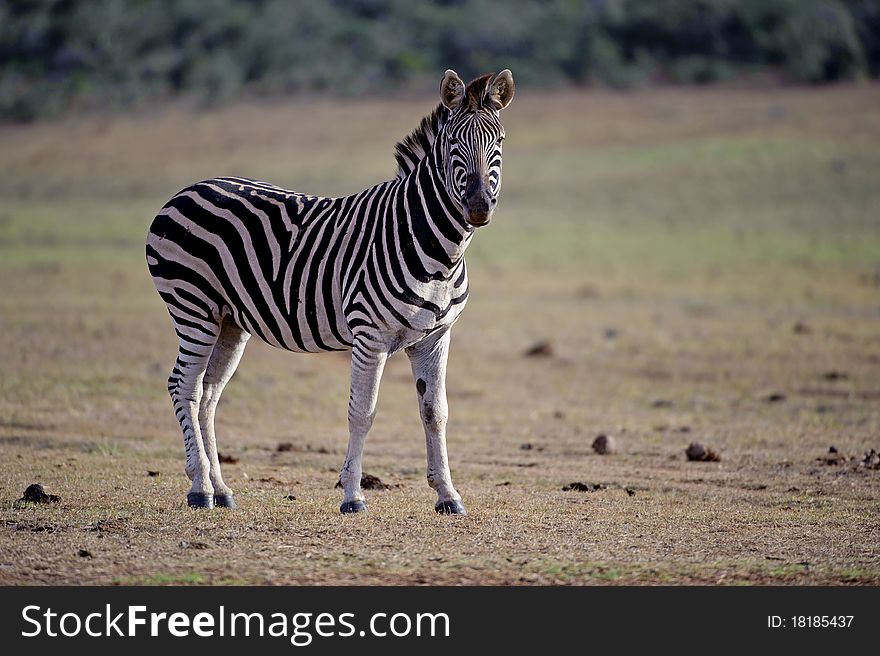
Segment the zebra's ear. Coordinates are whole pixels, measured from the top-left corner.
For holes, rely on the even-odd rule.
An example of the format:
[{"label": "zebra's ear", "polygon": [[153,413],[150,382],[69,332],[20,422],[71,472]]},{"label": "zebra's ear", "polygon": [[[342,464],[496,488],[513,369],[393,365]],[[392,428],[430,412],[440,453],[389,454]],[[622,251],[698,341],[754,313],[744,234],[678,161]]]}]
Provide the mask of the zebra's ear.
[{"label": "zebra's ear", "polygon": [[461,103],[464,96],[465,86],[463,82],[457,73],[451,69],[447,69],[441,82],[440,89],[441,103],[450,110],[456,109]]},{"label": "zebra's ear", "polygon": [[488,105],[497,111],[506,108],[510,103],[514,95],[515,87],[511,71],[506,69],[496,75],[488,87],[486,93],[486,100]]}]

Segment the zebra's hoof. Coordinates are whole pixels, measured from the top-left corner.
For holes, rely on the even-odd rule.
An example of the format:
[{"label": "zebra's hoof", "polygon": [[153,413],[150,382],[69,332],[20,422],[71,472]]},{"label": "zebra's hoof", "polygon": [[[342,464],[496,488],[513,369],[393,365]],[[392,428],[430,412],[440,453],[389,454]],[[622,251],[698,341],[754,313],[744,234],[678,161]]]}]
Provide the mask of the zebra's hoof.
[{"label": "zebra's hoof", "polygon": [[467,515],[467,512],[462,502],[458,500],[449,500],[445,501],[439,502],[435,505],[435,511],[440,514],[449,515]]},{"label": "zebra's hoof", "polygon": [[367,512],[367,507],[364,501],[358,500],[353,501],[345,502],[340,506],[340,512],[344,514]]},{"label": "zebra's hoof", "polygon": [[214,494],[196,493],[187,493],[187,505],[191,508],[207,508],[209,509],[214,507]]},{"label": "zebra's hoof", "polygon": [[215,507],[220,507],[225,508],[232,509],[236,508],[236,504],[234,498],[232,494],[224,494],[222,495],[214,495],[213,500]]}]

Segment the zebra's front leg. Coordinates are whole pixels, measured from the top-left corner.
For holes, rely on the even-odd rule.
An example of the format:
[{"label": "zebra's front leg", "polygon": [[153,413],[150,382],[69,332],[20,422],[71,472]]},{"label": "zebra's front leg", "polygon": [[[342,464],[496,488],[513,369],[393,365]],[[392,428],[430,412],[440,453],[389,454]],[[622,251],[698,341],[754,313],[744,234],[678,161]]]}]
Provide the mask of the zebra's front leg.
[{"label": "zebra's front leg", "polygon": [[431,335],[421,342],[407,349],[418,393],[420,412],[426,436],[427,454],[427,478],[429,486],[437,492],[438,500],[435,509],[438,513],[445,514],[463,515],[467,514],[460,495],[453,486],[448,458],[446,442],[446,429],[448,414],[445,379],[450,337],[450,331],[446,330],[440,335]]},{"label": "zebra's front leg", "polygon": [[343,502],[340,507],[341,513],[353,513],[366,511],[366,506],[361,486],[363,449],[366,437],[371,427],[375,416],[379,385],[387,357],[387,353],[375,350],[365,343],[356,341],[352,350],[350,399],[348,412],[349,440],[345,461],[340,474],[340,479],[344,492]]}]

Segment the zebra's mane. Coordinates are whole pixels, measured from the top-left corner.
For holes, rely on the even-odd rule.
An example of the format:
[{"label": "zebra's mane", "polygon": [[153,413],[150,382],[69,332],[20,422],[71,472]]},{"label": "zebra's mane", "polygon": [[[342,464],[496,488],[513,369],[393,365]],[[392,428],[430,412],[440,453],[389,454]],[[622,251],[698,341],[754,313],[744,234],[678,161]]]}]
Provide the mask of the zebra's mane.
[{"label": "zebra's mane", "polygon": [[397,144],[395,148],[395,157],[398,165],[397,174],[398,178],[406,177],[427,154],[430,150],[440,130],[448,117],[449,111],[445,106],[439,103],[433,112],[421,120],[419,126],[409,135]]}]

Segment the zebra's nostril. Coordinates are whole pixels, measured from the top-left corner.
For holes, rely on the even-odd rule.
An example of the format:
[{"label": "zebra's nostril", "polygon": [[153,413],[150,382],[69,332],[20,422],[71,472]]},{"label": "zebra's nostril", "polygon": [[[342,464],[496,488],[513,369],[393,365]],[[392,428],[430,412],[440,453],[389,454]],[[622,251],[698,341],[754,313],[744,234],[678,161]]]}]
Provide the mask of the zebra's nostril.
[{"label": "zebra's nostril", "polygon": [[493,205],[497,204],[497,198],[492,198],[490,202],[491,202],[492,206]]}]

